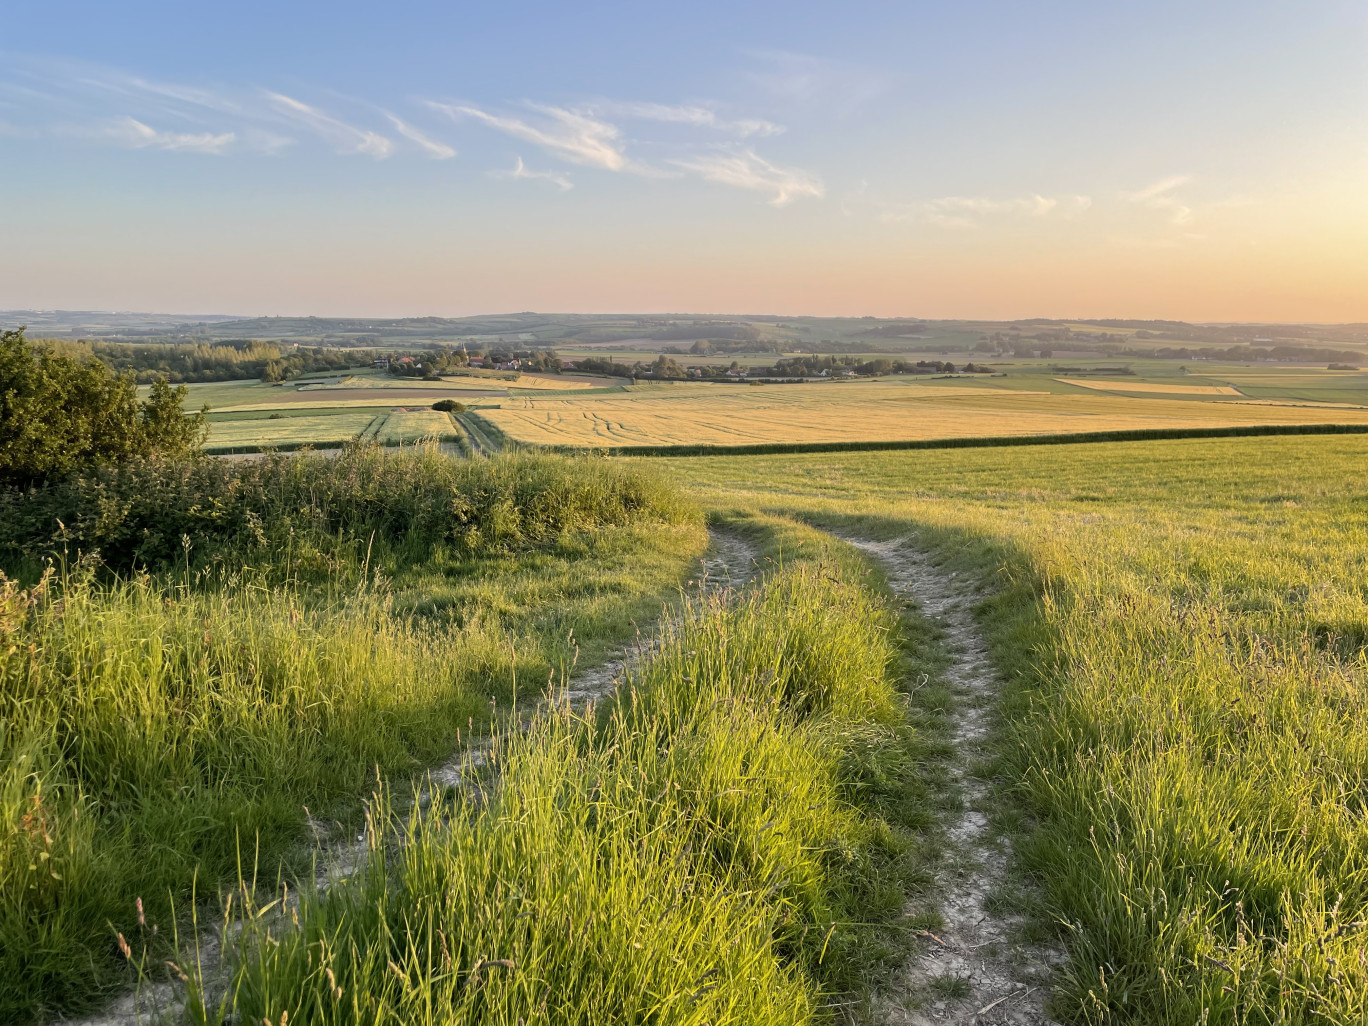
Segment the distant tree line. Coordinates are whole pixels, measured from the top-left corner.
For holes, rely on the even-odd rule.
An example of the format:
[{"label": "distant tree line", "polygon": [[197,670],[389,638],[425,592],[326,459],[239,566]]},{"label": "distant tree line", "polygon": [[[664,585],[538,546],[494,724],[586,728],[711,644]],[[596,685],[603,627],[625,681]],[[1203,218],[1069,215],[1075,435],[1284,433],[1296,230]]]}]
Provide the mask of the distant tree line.
[{"label": "distant tree line", "polygon": [[519,370],[537,373],[562,373],[562,362],[554,351],[543,350],[485,351],[481,349],[440,349],[407,357],[390,358],[389,372],[397,376],[425,378],[430,380],[446,374],[456,373],[469,366],[471,360],[481,358],[494,365],[518,361]]},{"label": "distant tree line", "polygon": [[577,361],[576,368],[587,372],[629,377],[637,379],[670,380],[696,379],[715,380],[744,376],[752,378],[804,378],[842,376],[878,376],[894,374],[990,373],[991,367],[969,363],[960,368],[950,361],[922,360],[914,362],[883,357],[867,360],[846,356],[821,355],[792,357],[778,361],[773,365],[745,367],[735,360],[728,366],[717,364],[684,366],[670,354],[662,353],[650,364],[639,362],[629,365],[606,359],[589,358]]},{"label": "distant tree line", "polygon": [[49,343],[55,351],[77,360],[96,359],[117,374],[130,373],[138,384],[150,384],[160,378],[172,383],[225,381],[258,378],[265,381],[288,380],[304,374],[345,370],[349,368],[369,365],[376,358],[371,351],[282,346],[277,344],[244,339],[210,343],[184,344],[152,344],[86,341]]},{"label": "distant tree line", "polygon": [[1157,347],[1153,348],[1131,347],[1112,351],[1118,355],[1135,358],[1186,359],[1231,362],[1266,362],[1335,363],[1357,367],[1368,361],[1368,355],[1359,352],[1294,345],[1278,345],[1267,347],[1238,345],[1225,348]]}]

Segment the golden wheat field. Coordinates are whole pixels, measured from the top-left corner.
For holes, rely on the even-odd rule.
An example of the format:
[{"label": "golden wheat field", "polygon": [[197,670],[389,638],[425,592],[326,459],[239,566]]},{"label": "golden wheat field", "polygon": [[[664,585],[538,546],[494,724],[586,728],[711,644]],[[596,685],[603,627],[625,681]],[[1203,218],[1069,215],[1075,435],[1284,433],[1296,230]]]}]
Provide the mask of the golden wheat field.
[{"label": "golden wheat field", "polygon": [[1202,396],[1238,396],[1242,394],[1235,388],[1227,385],[1188,385],[1176,384],[1073,379],[1060,377],[1055,380],[1065,384],[1097,391],[1149,394],[1183,395]]},{"label": "golden wheat field", "polygon": [[511,438],[533,444],[603,447],[642,445],[737,445],[794,442],[852,442],[914,440],[984,436],[1028,436],[1101,431],[1327,423],[1368,424],[1368,410],[1257,406],[1243,403],[1105,395],[1070,395],[884,382],[751,386],[682,384],[600,396],[512,399],[478,412]]}]

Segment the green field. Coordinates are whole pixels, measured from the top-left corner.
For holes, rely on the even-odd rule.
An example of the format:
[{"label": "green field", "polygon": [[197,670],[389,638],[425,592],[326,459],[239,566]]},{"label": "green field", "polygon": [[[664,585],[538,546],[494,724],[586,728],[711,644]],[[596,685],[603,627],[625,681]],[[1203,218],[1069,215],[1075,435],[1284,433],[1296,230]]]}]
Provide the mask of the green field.
[{"label": "green field", "polygon": [[277,419],[261,416],[250,419],[218,420],[211,422],[206,448],[211,451],[255,447],[263,448],[282,445],[301,445],[332,446],[356,439],[377,418],[372,412],[346,412],[339,415],[281,416]]},{"label": "green field", "polygon": [[686,460],[669,465],[708,505],[793,511],[843,532],[911,538],[949,569],[982,581],[991,591],[978,612],[1007,686],[986,773],[995,790],[991,811],[1017,846],[1027,886],[1000,901],[1026,913],[1070,958],[1052,980],[1055,1014],[1070,1022],[1360,1022],[1368,1011],[1363,922],[1368,916],[1368,838],[1363,817],[1368,744],[1363,676],[1368,666],[1366,443],[1360,439],[1278,439],[964,452]]},{"label": "green field", "polygon": [[[1354,1023],[1368,1015],[1368,694],[1368,438],[1352,436],[1187,440],[922,451],[637,459],[477,454],[497,444],[475,428],[470,459],[421,446],[352,448],[335,457],[135,464],[0,498],[0,619],[8,652],[0,668],[0,1018],[36,1022],[103,1009],[134,986],[189,998],[185,1021],[817,1023],[973,1015],[995,1000],[1064,1023]],[[384,411],[396,442],[445,414]],[[215,421],[224,429],[373,416],[342,412],[326,417]],[[537,702],[580,686],[599,706]],[[615,691],[603,664],[630,643]]]},{"label": "green field", "polygon": [[448,414],[431,410],[405,411],[391,411],[378,425],[370,436],[383,445],[393,445],[416,442],[425,439],[445,439],[455,437],[457,430]]}]

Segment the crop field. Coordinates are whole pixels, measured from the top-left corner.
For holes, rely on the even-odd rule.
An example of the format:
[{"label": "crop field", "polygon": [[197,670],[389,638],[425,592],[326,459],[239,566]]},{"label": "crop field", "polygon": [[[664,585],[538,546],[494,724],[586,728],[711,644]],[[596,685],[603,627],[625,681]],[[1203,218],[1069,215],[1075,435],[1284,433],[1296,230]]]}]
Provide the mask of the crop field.
[{"label": "crop field", "polygon": [[337,444],[357,438],[375,420],[375,414],[368,412],[349,412],[335,415],[306,417],[283,417],[274,420],[264,416],[248,420],[219,420],[211,422],[206,447],[211,450],[258,446],[263,447],[284,444],[301,444],[320,445]]},{"label": "crop field", "polygon": [[1164,383],[1111,381],[1091,379],[1082,379],[1058,378],[1062,383],[1088,389],[1113,392],[1149,394],[1205,396],[1237,396],[1241,394],[1236,388],[1226,385],[1193,385],[1174,383]]},{"label": "crop field", "polygon": [[377,421],[366,435],[383,445],[410,443],[429,438],[441,440],[455,436],[458,432],[447,413],[430,410],[394,410]]},{"label": "crop field", "polygon": [[1368,424],[1368,410],[1259,406],[1166,397],[1063,395],[959,384],[925,385],[891,381],[758,386],[683,384],[614,395],[501,401],[498,408],[480,410],[480,415],[517,441],[545,445],[588,447],[648,445],[734,445],[793,442],[854,442],[1043,435],[1104,431],[1325,423]]}]

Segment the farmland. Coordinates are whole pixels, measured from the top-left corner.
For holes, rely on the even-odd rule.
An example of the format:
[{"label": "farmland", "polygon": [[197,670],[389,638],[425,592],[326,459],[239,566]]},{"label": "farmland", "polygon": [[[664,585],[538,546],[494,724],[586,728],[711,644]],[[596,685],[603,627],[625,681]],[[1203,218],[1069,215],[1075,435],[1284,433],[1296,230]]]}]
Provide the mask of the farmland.
[{"label": "farmland", "polygon": [[533,444],[583,447],[606,446],[845,442],[1049,435],[1104,431],[1330,423],[1368,424],[1368,408],[1324,410],[1295,406],[1248,405],[1237,402],[1197,402],[1160,392],[1152,397],[1086,394],[1066,395],[946,383],[941,387],[893,381],[747,387],[685,384],[597,397],[511,400],[478,412],[512,439]]},{"label": "farmland", "polygon": [[[873,1022],[928,1005],[1014,997],[1069,1023],[1353,1022],[1368,1002],[1368,974],[1356,958],[1368,905],[1362,826],[1364,638],[1368,638],[1364,438],[1346,436],[635,461],[516,455],[471,460],[413,448],[186,466],[132,465],[6,500],[7,721],[28,726],[7,738],[3,996],[8,1016],[96,1007],[138,977],[167,995],[204,993],[240,1018],[303,1021],[344,994],[372,996],[388,1022],[437,1008],[445,1021],[530,1017],[555,993],[549,1021],[610,1021],[648,1001],[664,1021],[826,1022],[833,1003]],[[564,704],[513,714],[547,685],[592,675],[638,623],[652,636],[592,717]],[[229,890],[226,964],[191,950],[190,909],[213,922]],[[992,866],[1002,845],[1015,854],[1010,868],[970,870],[972,924],[950,903],[954,866]],[[100,551],[102,564],[43,578],[36,551]],[[997,684],[973,693],[956,649],[979,637]],[[949,943],[972,947],[977,983],[967,991],[937,963]],[[304,895],[286,922],[273,912],[277,873]],[[241,832],[252,835],[258,883],[235,880]],[[740,591],[698,590],[700,555],[726,576]],[[478,989],[444,967],[486,962]],[[428,793],[425,770],[460,785]]]},{"label": "farmland", "polygon": [[[0,1019],[128,1023],[138,1010],[201,1024],[235,1022],[908,1022],[934,1012],[969,1020],[1008,1001],[1024,1021],[1131,1024],[1356,1022],[1368,1012],[1364,814],[1368,435],[1069,442],[1081,434],[1368,425],[1358,372],[1212,366],[1195,375],[1170,361],[1062,366],[1032,358],[984,372],[858,376],[790,383],[688,381],[527,390],[495,372],[407,382],[368,375],[201,386],[211,449],[330,447],[336,451],[216,461],[185,448],[86,464],[0,495]],[[983,448],[797,453],[794,443],[850,448],[962,440]],[[710,454],[709,446],[771,446],[762,456]],[[692,455],[632,457],[631,448],[674,445]]]},{"label": "farmland", "polygon": [[[1115,365],[1081,365],[1087,376],[1070,376],[1048,361],[1028,360],[994,365],[993,374],[878,377],[777,384],[696,381],[658,382],[575,375],[515,374],[475,371],[430,382],[365,373],[301,381],[285,386],[238,382],[191,385],[186,407],[210,406],[210,451],[333,445],[358,437],[378,437],[383,420],[361,421],[365,411],[378,418],[395,409],[415,410],[443,398],[459,401],[472,410],[465,426],[514,443],[570,448],[766,445],[790,443],[847,444],[1113,432],[1368,423],[1368,375],[1311,368],[1260,369],[1218,363],[1195,374],[1171,361],[1143,361],[1124,367],[1127,376],[1117,378]],[[404,441],[419,437],[416,427],[402,434]]]}]

